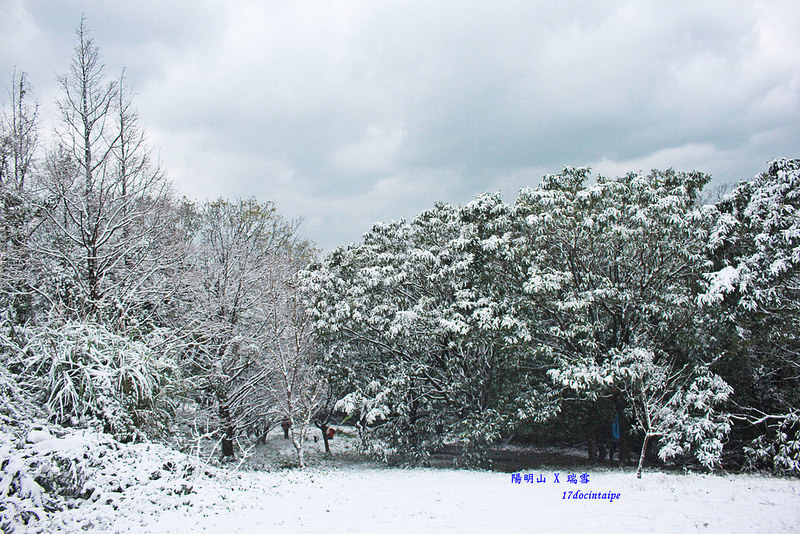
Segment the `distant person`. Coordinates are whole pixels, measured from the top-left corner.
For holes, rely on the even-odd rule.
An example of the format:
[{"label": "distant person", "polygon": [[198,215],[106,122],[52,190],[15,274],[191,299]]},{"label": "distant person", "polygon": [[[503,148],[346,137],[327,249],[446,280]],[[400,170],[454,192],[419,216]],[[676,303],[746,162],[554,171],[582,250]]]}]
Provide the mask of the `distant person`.
[{"label": "distant person", "polygon": [[288,420],[284,420],[281,424],[284,434],[284,439],[290,439],[289,432],[290,427],[291,429],[291,422]]},{"label": "distant person", "polygon": [[613,456],[617,451],[620,438],[620,431],[619,414],[617,413],[615,417],[610,426],[610,437],[609,460],[610,464],[613,460]]}]

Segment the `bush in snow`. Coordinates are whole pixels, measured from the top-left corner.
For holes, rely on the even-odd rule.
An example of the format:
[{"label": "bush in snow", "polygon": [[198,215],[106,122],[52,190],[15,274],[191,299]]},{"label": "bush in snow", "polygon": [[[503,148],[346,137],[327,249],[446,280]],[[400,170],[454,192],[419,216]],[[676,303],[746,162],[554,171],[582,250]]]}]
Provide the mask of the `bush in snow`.
[{"label": "bush in snow", "polygon": [[52,511],[62,508],[63,499],[80,496],[86,479],[85,464],[82,457],[73,451],[60,451],[47,448],[52,440],[61,441],[51,435],[48,430],[36,429],[29,432],[26,439],[16,440],[10,435],[4,432],[0,433],[0,454],[4,459],[0,465],[0,526],[6,531],[12,531],[14,525],[27,524],[34,520],[42,519],[48,511]]},{"label": "bush in snow", "polygon": [[800,412],[785,414],[782,420],[772,431],[771,435],[763,435],[754,440],[749,447],[745,447],[745,452],[748,458],[747,467],[751,469],[765,469],[779,474],[800,477]]},{"label": "bush in snow", "polygon": [[719,463],[725,438],[731,427],[729,414],[720,409],[732,392],[731,387],[716,375],[701,370],[687,387],[678,390],[660,411],[659,416],[663,421],[662,426],[664,430],[661,436],[659,455],[663,460],[683,456],[693,455],[704,467],[711,468]]},{"label": "bush in snow", "polygon": [[164,508],[186,503],[198,477],[215,477],[215,471],[198,463],[197,459],[152,443],[121,444],[108,435],[89,430],[76,431],[53,425],[41,425],[37,428],[13,434],[0,429],[0,454],[4,458],[0,464],[0,528],[4,532],[74,532],[91,528],[110,532],[121,509],[136,510],[143,514],[154,513]]},{"label": "bush in snow", "polygon": [[101,325],[73,322],[56,328],[47,326],[29,329],[27,343],[21,352],[25,378],[37,388],[50,417],[60,423],[74,424],[79,423],[96,424],[122,441],[128,441],[142,437],[142,431],[160,429],[168,422],[173,406],[170,395],[175,385],[175,367],[169,355],[160,354],[144,341],[135,341],[111,332]]}]

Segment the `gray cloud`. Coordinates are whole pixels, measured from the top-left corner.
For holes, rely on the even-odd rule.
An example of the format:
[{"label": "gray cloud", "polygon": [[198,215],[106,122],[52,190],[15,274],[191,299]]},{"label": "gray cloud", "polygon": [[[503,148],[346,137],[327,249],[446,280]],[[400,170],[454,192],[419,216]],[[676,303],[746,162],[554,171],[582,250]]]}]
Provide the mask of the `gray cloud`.
[{"label": "gray cloud", "polygon": [[[305,231],[327,249],[356,239],[376,221],[414,215],[438,201],[464,202],[479,192],[502,189],[510,200],[518,189],[565,165],[588,165],[605,174],[667,166],[711,172],[719,182],[751,177],[775,156],[796,155],[800,142],[800,39],[791,22],[800,19],[800,8],[794,1],[620,2],[463,2],[427,1],[261,2],[242,0],[231,2],[114,3],[95,1],[83,6],[111,71],[126,65],[144,120],[178,190],[192,197],[248,196],[274,200],[287,215],[306,219]],[[7,53],[0,66],[9,72],[14,65],[31,72],[35,83],[66,70],[79,11],[66,2],[56,8],[35,2],[7,1],[0,4],[0,44]],[[38,93],[41,99],[53,99],[54,85],[44,80]]]}]

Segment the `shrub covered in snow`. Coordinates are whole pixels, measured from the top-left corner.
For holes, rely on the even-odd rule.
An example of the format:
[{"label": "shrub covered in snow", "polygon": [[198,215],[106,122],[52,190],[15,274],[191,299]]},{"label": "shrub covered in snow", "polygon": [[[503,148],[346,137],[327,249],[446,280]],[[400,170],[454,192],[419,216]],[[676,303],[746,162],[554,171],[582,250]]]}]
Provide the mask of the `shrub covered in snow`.
[{"label": "shrub covered in snow", "polygon": [[772,431],[770,435],[763,435],[758,437],[745,449],[748,459],[747,467],[751,469],[766,469],[772,472],[787,475],[800,477],[800,412],[795,412],[785,415]]},{"label": "shrub covered in snow", "polygon": [[171,395],[176,384],[176,368],[168,352],[160,353],[146,342],[158,339],[134,340],[111,332],[101,325],[77,322],[70,322],[56,327],[45,326],[28,329],[27,343],[21,350],[21,361],[24,367],[23,378],[35,387],[51,418],[60,423],[94,425],[124,441],[140,438],[147,432],[163,429],[174,407]]},{"label": "shrub covered in snow", "polygon": [[0,465],[0,527],[5,532],[15,532],[16,527],[24,527],[25,532],[75,531],[92,527],[107,531],[113,524],[116,512],[123,507],[141,509],[143,513],[154,512],[171,503],[183,503],[198,477],[214,477],[216,472],[193,458],[160,445],[150,443],[122,444],[109,435],[89,430],[74,431],[53,424],[15,433],[9,432],[7,428],[0,432],[0,455],[3,459]]}]

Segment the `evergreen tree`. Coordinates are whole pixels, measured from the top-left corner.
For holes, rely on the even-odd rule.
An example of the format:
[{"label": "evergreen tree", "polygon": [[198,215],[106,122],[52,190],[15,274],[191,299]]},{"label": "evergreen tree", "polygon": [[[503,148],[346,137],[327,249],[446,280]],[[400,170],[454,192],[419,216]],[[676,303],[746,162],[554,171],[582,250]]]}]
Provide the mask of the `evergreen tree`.
[{"label": "evergreen tree", "polygon": [[708,307],[709,340],[724,354],[718,368],[734,387],[734,401],[738,407],[736,435],[739,442],[755,441],[748,446],[750,463],[783,472],[800,473],[800,452],[797,419],[800,406],[800,350],[797,334],[800,329],[800,176],[800,160],[777,159],[752,181],[744,182],[717,204],[719,215],[708,245],[709,256],[713,261],[713,270],[706,275],[708,287],[701,299]]}]

